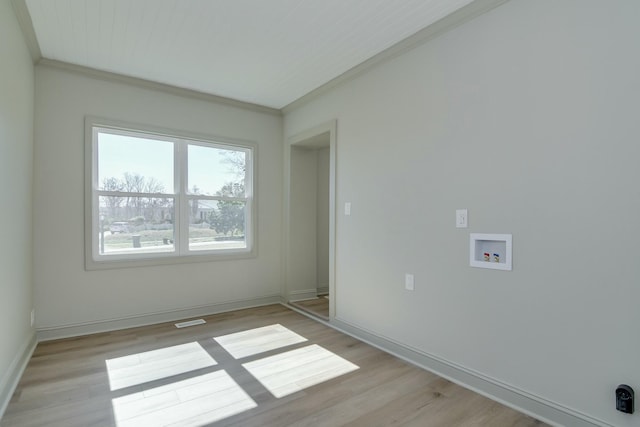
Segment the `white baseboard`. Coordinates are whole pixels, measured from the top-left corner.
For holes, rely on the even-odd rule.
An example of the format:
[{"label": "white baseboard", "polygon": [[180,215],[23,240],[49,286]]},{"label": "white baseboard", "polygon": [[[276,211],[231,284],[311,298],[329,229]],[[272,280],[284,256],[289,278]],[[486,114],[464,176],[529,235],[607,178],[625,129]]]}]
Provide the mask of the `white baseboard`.
[{"label": "white baseboard", "polygon": [[25,342],[20,350],[15,357],[7,370],[0,379],[0,420],[2,418],[11,398],[34,351],[37,344],[36,334],[32,333]]},{"label": "white baseboard", "polygon": [[425,369],[464,387],[521,412],[554,426],[591,427],[615,427],[613,425],[539,397],[510,385],[457,365],[433,355],[428,354],[376,334],[336,317],[330,322],[322,322],[333,328],[382,350],[421,368]]},{"label": "white baseboard", "polygon": [[280,303],[283,301],[279,294],[249,299],[238,300],[215,304],[145,314],[116,319],[110,319],[84,323],[51,326],[37,329],[37,337],[39,342],[112,331],[186,319],[236,310]]},{"label": "white baseboard", "polygon": [[323,285],[318,285],[317,292],[319,295],[328,294],[329,294],[329,285],[327,284],[321,284]]},{"label": "white baseboard", "polygon": [[293,302],[306,300],[313,299],[317,298],[318,292],[317,288],[308,288],[310,289],[297,290],[289,292],[289,301]]}]

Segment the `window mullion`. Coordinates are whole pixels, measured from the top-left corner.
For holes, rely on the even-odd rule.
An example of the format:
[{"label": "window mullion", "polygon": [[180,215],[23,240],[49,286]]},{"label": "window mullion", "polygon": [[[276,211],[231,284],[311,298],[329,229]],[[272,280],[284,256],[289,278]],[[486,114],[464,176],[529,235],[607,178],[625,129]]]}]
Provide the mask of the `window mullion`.
[{"label": "window mullion", "polygon": [[196,195],[189,195],[189,198],[192,199],[206,200],[215,201],[228,201],[232,202],[236,201],[241,202],[245,202],[249,199],[246,197],[236,197],[218,196]]},{"label": "window mullion", "polygon": [[95,193],[100,196],[130,197],[155,198],[169,198],[174,196],[174,194],[164,193],[155,193],[133,192],[113,191],[97,190],[96,189]]},{"label": "window mullion", "polygon": [[188,144],[183,140],[176,141],[177,151],[177,166],[176,171],[177,177],[176,181],[178,186],[178,208],[180,220],[177,224],[176,230],[177,234],[176,238],[177,246],[177,251],[179,255],[185,255],[188,253],[189,237],[189,214],[188,183]]}]

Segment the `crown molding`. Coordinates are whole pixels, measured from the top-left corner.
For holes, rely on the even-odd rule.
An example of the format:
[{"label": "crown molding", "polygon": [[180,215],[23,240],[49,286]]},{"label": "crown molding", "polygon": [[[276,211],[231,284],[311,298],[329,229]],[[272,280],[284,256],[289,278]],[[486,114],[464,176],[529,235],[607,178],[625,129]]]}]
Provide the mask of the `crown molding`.
[{"label": "crown molding", "polygon": [[475,0],[456,11],[381,52],[371,58],[352,68],[342,74],[285,106],[281,110],[283,114],[287,114],[321,96],[334,88],[354,79],[381,64],[391,60],[479,16],[509,1],[510,0]]},{"label": "crown molding", "polygon": [[37,66],[57,69],[101,80],[126,84],[142,88],[163,92],[173,95],[201,100],[247,110],[255,112],[268,114],[276,116],[282,116],[281,110],[224,97],[166,84],[96,69],[92,68],[60,61],[43,58],[37,62]]},{"label": "crown molding", "polygon": [[30,14],[26,5],[26,0],[11,0],[12,5],[17,19],[33,61],[35,65],[42,57],[40,48],[34,29]]},{"label": "crown molding", "polygon": [[251,111],[278,116],[286,114],[308,103],[335,88],[363,74],[377,66],[393,59],[489,11],[509,1],[510,0],[475,0],[465,6],[367,60],[285,106],[281,109],[250,103],[194,90],[110,72],[50,59],[43,58],[30,15],[25,0],[11,0],[17,18],[33,60],[34,64],[63,70],[99,79],[127,84],[180,96],[221,104]]}]

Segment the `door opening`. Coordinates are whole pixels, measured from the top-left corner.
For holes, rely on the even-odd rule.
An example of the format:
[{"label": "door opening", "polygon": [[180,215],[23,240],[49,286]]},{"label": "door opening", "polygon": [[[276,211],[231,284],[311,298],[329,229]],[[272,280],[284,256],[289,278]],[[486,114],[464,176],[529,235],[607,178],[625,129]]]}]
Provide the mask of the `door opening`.
[{"label": "door opening", "polygon": [[288,148],[288,162],[287,215],[287,246],[286,291],[287,299],[291,304],[327,320],[334,316],[335,291],[334,286],[334,244],[335,216],[334,212],[335,159],[335,122],[332,126],[291,139]]}]

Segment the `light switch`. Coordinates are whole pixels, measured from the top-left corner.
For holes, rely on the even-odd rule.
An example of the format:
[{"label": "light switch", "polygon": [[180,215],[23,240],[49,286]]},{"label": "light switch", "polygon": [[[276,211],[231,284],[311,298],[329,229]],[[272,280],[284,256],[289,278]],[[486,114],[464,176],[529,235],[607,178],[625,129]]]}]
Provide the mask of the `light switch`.
[{"label": "light switch", "polygon": [[350,216],[351,214],[351,202],[346,202],[344,206],[344,213],[346,216]]},{"label": "light switch", "polygon": [[467,228],[468,226],[468,210],[466,209],[460,209],[456,210],[456,227],[459,228]]},{"label": "light switch", "polygon": [[414,275],[412,274],[408,274],[408,272],[405,276],[405,289],[411,291],[415,290],[414,289]]}]

